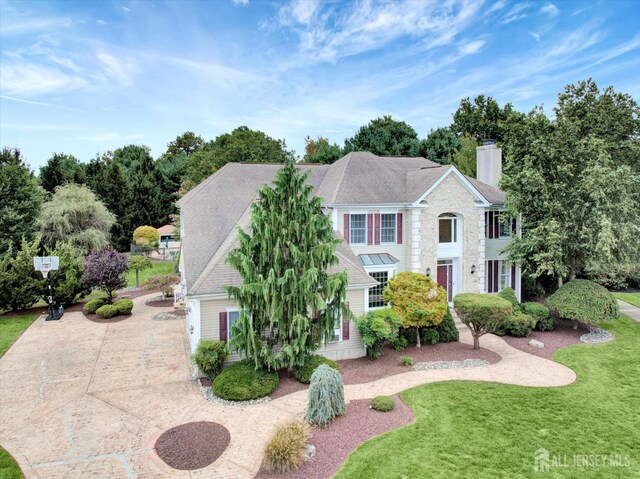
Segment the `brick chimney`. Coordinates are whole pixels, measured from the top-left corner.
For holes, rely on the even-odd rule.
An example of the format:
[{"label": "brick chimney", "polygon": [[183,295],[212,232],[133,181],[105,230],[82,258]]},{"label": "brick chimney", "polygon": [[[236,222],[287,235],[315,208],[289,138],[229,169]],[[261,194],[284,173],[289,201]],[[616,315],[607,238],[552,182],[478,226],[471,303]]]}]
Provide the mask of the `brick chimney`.
[{"label": "brick chimney", "polygon": [[477,179],[484,183],[497,188],[498,182],[500,181],[502,170],[502,153],[501,148],[498,148],[494,142],[489,140],[490,141],[485,141],[483,145],[477,147]]}]

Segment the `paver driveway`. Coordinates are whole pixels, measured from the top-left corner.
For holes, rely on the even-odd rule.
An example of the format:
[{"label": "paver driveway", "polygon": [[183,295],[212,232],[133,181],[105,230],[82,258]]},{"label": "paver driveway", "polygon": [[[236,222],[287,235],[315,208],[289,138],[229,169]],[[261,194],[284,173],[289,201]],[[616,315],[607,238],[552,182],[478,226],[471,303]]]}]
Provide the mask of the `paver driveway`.
[{"label": "paver driveway", "polygon": [[[250,412],[238,407],[225,407],[205,401],[195,383],[187,381],[190,371],[183,321],[153,321],[152,315],[169,309],[145,306],[144,301],[148,297],[136,298],[132,318],[116,323],[100,324],[89,321],[79,312],[66,313],[62,320],[47,322],[41,316],[0,360],[0,442],[19,462],[29,477],[213,477],[252,477],[257,472],[255,441],[262,443],[270,430],[256,431],[255,424],[267,412],[263,406],[253,406]],[[233,436],[230,447],[215,464],[192,473],[172,470],[156,456],[153,450],[155,439],[168,428],[194,420],[210,420],[224,423]],[[266,424],[290,417],[290,412],[271,407]]]},{"label": "paver driveway", "polygon": [[[259,469],[263,447],[275,425],[304,410],[307,392],[301,391],[261,404],[246,406],[226,406],[205,401],[195,383],[187,381],[190,371],[183,321],[153,321],[150,317],[164,309],[146,306],[143,297],[134,299],[133,317],[117,323],[100,324],[89,321],[80,312],[68,313],[59,322],[45,322],[41,316],[0,360],[0,442],[18,461],[28,477],[57,478],[133,478],[179,477],[206,478],[252,478]],[[488,335],[482,338],[482,346],[501,355],[502,361],[485,367],[408,372],[368,383],[344,386],[347,400],[369,398],[381,394],[394,394],[417,385],[448,380],[478,380],[538,387],[567,385],[575,380],[575,372],[562,365],[515,349],[496,336]],[[177,471],[164,464],[153,451],[153,444],[162,432],[181,423],[201,420],[215,421],[224,424],[232,435],[229,447],[214,464],[196,471]],[[468,330],[459,324],[461,341],[471,344],[472,340]]]}]

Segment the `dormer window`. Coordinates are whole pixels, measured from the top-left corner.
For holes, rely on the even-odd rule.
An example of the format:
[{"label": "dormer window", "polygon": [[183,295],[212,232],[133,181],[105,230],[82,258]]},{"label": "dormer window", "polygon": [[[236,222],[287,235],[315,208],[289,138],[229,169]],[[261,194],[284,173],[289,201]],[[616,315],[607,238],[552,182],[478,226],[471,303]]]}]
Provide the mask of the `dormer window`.
[{"label": "dormer window", "polygon": [[453,214],[448,213],[439,216],[438,224],[439,228],[439,243],[457,243],[457,217]]}]

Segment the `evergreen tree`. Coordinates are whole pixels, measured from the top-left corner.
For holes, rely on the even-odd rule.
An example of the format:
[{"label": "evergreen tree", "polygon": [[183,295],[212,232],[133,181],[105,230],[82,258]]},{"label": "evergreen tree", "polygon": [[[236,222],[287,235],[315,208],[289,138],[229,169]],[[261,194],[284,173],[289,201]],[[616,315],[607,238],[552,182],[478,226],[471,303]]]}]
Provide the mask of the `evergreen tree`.
[{"label": "evergreen tree", "polygon": [[420,155],[439,164],[450,164],[454,162],[454,156],[459,149],[461,144],[460,139],[449,127],[442,127],[430,131],[426,139],[420,141]]},{"label": "evergreen tree", "polygon": [[84,165],[79,162],[78,159],[71,155],[54,153],[45,166],[41,167],[39,176],[41,185],[48,193],[54,193],[56,187],[69,183],[83,184],[86,183],[86,173]]},{"label": "evergreen tree", "polygon": [[39,213],[44,197],[44,191],[39,187],[37,179],[23,160],[18,149],[3,148],[0,155],[0,255],[7,251],[10,243],[21,244],[23,238],[31,240],[36,231],[35,219]]},{"label": "evergreen tree", "polygon": [[33,257],[38,256],[40,239],[37,235],[33,240],[28,241],[23,239],[18,247],[11,243],[0,259],[0,310],[8,310],[15,311],[28,308],[38,301],[46,290],[46,284],[40,273],[34,270],[33,263]]},{"label": "evergreen tree", "polygon": [[464,134],[460,140],[460,147],[454,154],[453,159],[453,163],[459,171],[468,176],[475,178],[477,173],[477,164],[476,160],[478,143],[474,137],[468,134]]},{"label": "evergreen tree", "polygon": [[316,349],[321,342],[327,343],[333,336],[336,325],[340,323],[343,314],[351,316],[345,306],[347,272],[329,274],[326,269],[339,263],[334,251],[339,240],[334,238],[331,220],[321,212],[321,198],[312,197],[312,188],[307,181],[308,174],[303,174],[290,163],[277,172],[273,186],[264,186],[259,192],[259,200],[252,204],[250,232],[239,230],[239,247],[229,253],[227,262],[240,273],[244,284],[239,287],[228,286],[227,291],[239,306],[241,313],[232,330],[231,346],[243,353],[259,368],[276,369],[303,364],[305,357]]}]

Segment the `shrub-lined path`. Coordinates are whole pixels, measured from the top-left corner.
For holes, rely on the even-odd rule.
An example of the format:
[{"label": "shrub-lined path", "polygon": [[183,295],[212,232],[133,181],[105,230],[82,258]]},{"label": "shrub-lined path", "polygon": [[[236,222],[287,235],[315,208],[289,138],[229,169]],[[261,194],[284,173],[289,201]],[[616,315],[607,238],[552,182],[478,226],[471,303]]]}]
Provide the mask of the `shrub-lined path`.
[{"label": "shrub-lined path", "polygon": [[[134,299],[133,316],[125,321],[103,324],[88,321],[81,312],[69,312],[59,321],[45,322],[43,317],[39,317],[0,360],[0,444],[12,454],[28,477],[184,477],[249,478],[254,476],[260,467],[262,448],[274,426],[303,410],[306,402],[305,390],[261,404],[241,407],[225,406],[204,400],[196,383],[186,381],[191,372],[183,321],[154,321],[150,318],[160,310],[143,304],[148,295]],[[572,383],[577,378],[571,369],[543,358],[536,357],[508,346],[501,338],[489,335],[481,338],[481,345],[501,355],[502,361],[488,366],[466,369],[413,371],[363,384],[345,386],[347,400],[370,398],[379,395],[390,395],[421,384],[451,380],[477,380],[537,387],[560,386]],[[229,447],[215,463],[201,470],[188,472],[171,469],[159,459],[153,450],[154,441],[165,431],[182,423],[202,420],[218,422],[226,426],[232,436]],[[461,341],[471,344],[471,336],[464,327],[461,331]]]}]

